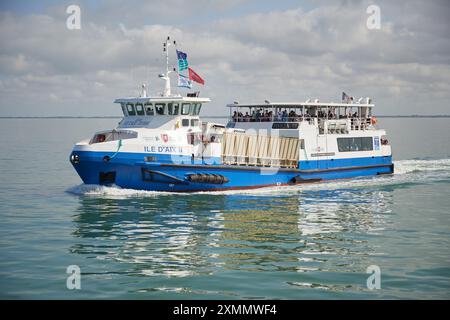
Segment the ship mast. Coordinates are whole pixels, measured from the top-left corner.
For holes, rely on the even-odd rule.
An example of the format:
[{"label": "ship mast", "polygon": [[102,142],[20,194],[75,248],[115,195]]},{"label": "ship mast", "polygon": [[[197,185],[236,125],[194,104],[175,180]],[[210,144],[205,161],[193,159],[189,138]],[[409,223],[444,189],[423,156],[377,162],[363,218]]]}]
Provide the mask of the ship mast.
[{"label": "ship mast", "polygon": [[165,53],[166,57],[166,70],[165,74],[160,74],[159,77],[163,80],[165,80],[165,86],[163,94],[164,97],[169,97],[171,94],[171,86],[169,74],[175,71],[170,71],[169,68],[169,58],[168,49],[171,44],[176,45],[176,41],[171,42],[170,39],[169,35],[166,40],[163,44],[163,52]]}]

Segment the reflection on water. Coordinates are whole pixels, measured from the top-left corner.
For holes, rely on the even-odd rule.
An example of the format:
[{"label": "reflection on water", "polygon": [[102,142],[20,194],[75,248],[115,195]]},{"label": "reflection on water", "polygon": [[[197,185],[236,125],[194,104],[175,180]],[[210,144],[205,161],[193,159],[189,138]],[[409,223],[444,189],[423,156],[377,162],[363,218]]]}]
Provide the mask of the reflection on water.
[{"label": "reflection on water", "polygon": [[86,196],[79,196],[79,206],[73,219],[76,225],[74,234],[78,240],[71,248],[73,253],[119,264],[121,272],[132,275],[181,277],[216,274],[227,270],[308,272],[313,271],[331,271],[362,272],[361,259],[370,255],[379,254],[378,249],[370,246],[367,239],[378,234],[385,227],[393,196],[392,191],[349,189],[327,190],[298,190],[295,195],[286,196],[281,193],[272,196],[228,194],[157,195],[150,197],[109,198]]},{"label": "reflection on water", "polygon": [[[115,188],[79,186],[80,181],[67,159],[74,142],[83,139],[87,133],[110,128],[117,123],[117,119],[29,119],[1,120],[0,174],[3,182],[0,186],[1,224],[0,297],[8,299],[22,298],[115,299],[127,298],[186,299],[266,298],[277,299],[324,298],[370,299],[423,298],[449,299],[450,295],[450,214],[450,146],[448,119],[383,119],[381,126],[387,127],[395,155],[395,174],[391,176],[345,180],[274,190],[231,191],[188,195],[156,193]],[[382,290],[366,290],[366,269],[371,263],[382,267]],[[82,290],[66,290],[66,267],[73,264],[79,265],[82,272]],[[34,161],[16,161],[29,158],[31,153]]]}]

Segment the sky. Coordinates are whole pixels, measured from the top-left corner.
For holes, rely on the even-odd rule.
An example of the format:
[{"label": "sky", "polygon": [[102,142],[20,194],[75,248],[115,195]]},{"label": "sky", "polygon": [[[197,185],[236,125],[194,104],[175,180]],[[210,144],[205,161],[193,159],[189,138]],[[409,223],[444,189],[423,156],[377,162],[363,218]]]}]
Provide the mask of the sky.
[{"label": "sky", "polygon": [[[152,95],[160,94],[164,84],[157,76],[166,68],[161,45],[168,35],[178,43],[177,48],[187,53],[190,66],[206,81],[204,86],[195,84],[193,88],[213,101],[202,109],[202,115],[227,115],[226,104],[235,101],[242,103],[277,102],[296,102],[319,98],[320,102],[340,101],[343,90],[354,98],[371,97],[376,106],[374,113],[380,115],[419,114],[450,114],[450,0],[368,1],[363,0],[321,1],[302,1],[230,0],[224,1],[190,0],[141,1],[135,0],[54,1],[2,0],[0,4],[0,116],[120,116],[120,106],[113,103],[114,99],[139,95],[141,83],[146,83]],[[69,5],[78,5],[80,9],[80,29],[71,30],[65,25],[69,15],[66,10]],[[372,17],[366,10],[372,4],[380,9],[380,29],[369,28],[366,21]],[[190,90],[176,87],[176,75],[172,74],[172,91],[185,95]],[[170,50],[170,66],[176,66],[176,52]]]}]

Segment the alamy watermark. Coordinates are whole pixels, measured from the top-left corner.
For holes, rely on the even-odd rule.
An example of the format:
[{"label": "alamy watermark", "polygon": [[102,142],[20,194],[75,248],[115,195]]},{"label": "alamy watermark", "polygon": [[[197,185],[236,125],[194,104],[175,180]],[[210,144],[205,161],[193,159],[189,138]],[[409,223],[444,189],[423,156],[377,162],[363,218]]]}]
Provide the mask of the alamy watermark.
[{"label": "alamy watermark", "polygon": [[371,265],[367,267],[366,272],[367,274],[371,274],[367,279],[366,285],[369,290],[380,289],[381,289],[381,270],[379,266],[375,265]]},{"label": "alamy watermark", "polygon": [[72,30],[80,30],[81,28],[81,10],[79,6],[77,5],[69,5],[66,10],[66,13],[70,15],[66,18],[66,25],[67,29]]},{"label": "alamy watermark", "polygon": [[71,265],[67,267],[66,272],[66,273],[70,275],[67,277],[66,284],[67,289],[72,290],[76,289],[77,290],[81,289],[81,271],[79,266],[75,265]]},{"label": "alamy watermark", "polygon": [[381,27],[381,11],[379,6],[377,5],[371,5],[367,7],[366,12],[369,16],[366,21],[366,25],[369,30],[379,30]]}]

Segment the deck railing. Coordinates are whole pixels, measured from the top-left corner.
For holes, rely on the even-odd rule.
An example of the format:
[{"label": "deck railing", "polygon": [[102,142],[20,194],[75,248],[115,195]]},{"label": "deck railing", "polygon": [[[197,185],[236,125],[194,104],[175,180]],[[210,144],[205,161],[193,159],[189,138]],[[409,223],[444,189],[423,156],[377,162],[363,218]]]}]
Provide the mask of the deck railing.
[{"label": "deck railing", "polygon": [[312,116],[283,117],[281,118],[273,116],[274,117],[263,117],[255,118],[243,116],[233,116],[229,118],[229,122],[234,123],[241,122],[245,123],[250,122],[261,122],[284,123],[299,123],[305,121],[310,124],[314,124],[316,118],[319,123],[325,121],[337,121],[350,119],[350,130],[367,130],[373,128],[372,121],[372,117],[363,118],[355,117],[347,117],[347,116],[336,118],[327,118]]},{"label": "deck railing", "polygon": [[261,166],[264,167],[279,167],[296,168],[298,165],[300,141],[298,138],[260,135],[251,135],[240,133],[225,133],[222,142],[222,159],[224,164],[233,165]]}]

